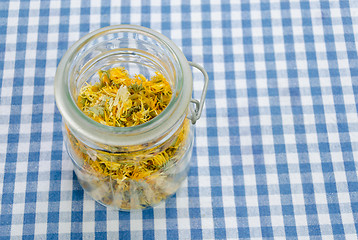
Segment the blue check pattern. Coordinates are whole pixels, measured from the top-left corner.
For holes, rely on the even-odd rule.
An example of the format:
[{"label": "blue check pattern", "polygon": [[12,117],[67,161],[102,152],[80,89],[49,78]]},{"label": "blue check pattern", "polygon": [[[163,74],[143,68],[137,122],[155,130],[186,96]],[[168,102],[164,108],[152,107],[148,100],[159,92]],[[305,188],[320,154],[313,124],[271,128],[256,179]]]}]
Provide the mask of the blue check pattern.
[{"label": "blue check pattern", "polygon": [[[87,1],[33,0],[7,1],[0,2],[0,239],[91,239],[95,237],[99,239],[281,239],[357,239],[358,225],[358,178],[357,174],[358,146],[358,62],[357,49],[358,27],[358,1],[311,0],[171,1]],[[74,174],[72,164],[64,148],[60,115],[54,104],[53,83],[56,67],[68,47],[86,33],[111,24],[137,24],[157,30],[169,37],[181,48],[188,60],[202,64],[209,74],[210,82],[203,114],[196,127],[196,138],[189,177],[177,193],[164,204],[146,211],[120,212],[107,209],[90,199],[82,190]],[[201,73],[194,71],[194,97],[200,98],[202,84]]]}]

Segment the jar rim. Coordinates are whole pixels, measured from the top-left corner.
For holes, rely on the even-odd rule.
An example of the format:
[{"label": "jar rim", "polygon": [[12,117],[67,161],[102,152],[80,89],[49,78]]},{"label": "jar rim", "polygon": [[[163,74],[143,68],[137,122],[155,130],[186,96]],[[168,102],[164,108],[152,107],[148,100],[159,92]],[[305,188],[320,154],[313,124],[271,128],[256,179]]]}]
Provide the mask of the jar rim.
[{"label": "jar rim", "polygon": [[[74,43],[66,52],[62,58],[57,68],[54,83],[54,87],[56,104],[65,122],[71,130],[79,135],[81,139],[86,139],[92,142],[108,145],[119,146],[125,146],[142,144],[162,136],[172,128],[182,117],[186,112],[191,98],[192,88],[192,73],[187,60],[181,50],[168,38],[162,34],[151,29],[135,25],[112,25],[107,27],[101,28],[87,34]],[[165,110],[159,115],[150,121],[133,127],[117,127],[107,126],[100,123],[96,122],[84,114],[78,107],[71,95],[68,85],[69,72],[71,71],[71,64],[76,56],[86,44],[108,34],[114,33],[135,33],[143,35],[158,42],[176,58],[178,66],[177,70],[181,71],[181,74],[175,74],[179,85],[178,92],[173,98]]]}]

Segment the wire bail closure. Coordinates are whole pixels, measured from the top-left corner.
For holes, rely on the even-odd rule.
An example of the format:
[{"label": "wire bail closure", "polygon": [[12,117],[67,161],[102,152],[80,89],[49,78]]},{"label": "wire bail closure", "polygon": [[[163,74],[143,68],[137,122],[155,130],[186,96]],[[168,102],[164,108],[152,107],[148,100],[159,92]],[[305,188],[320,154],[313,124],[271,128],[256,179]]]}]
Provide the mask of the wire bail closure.
[{"label": "wire bail closure", "polygon": [[199,70],[203,74],[204,78],[204,84],[200,101],[196,99],[191,99],[190,102],[195,104],[194,114],[192,114],[190,118],[193,125],[194,124],[195,124],[197,120],[201,117],[202,109],[203,111],[204,102],[206,97],[209,80],[208,74],[207,73],[203,67],[196,63],[192,62],[188,62],[190,66],[191,66]]}]

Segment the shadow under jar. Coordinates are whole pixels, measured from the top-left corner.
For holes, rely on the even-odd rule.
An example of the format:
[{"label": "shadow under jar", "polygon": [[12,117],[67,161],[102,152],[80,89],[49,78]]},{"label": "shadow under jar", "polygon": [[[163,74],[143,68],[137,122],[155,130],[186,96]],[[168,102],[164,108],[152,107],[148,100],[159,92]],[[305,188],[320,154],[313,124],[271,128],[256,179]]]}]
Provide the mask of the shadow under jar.
[{"label": "shadow under jar", "polygon": [[[200,117],[206,93],[208,82],[208,76],[202,67],[194,63],[188,62],[183,54],[175,44],[163,35],[150,29],[138,26],[128,25],[117,25],[103,28],[90,33],[83,37],[70,47],[63,57],[57,69],[54,84],[56,104],[63,118],[65,144],[69,155],[73,162],[75,172],[82,187],[93,199],[106,206],[121,210],[140,209],[156,205],[176,192],[183,180],[187,177],[193,144],[193,126]],[[94,83],[100,81],[97,74],[99,70],[107,70],[116,67],[124,67],[130,75],[141,74],[148,79],[157,72],[161,73],[170,84],[172,91],[172,97],[168,105],[163,112],[153,119],[140,125],[129,127],[112,127],[96,122],[83,113],[78,107],[76,102],[82,86],[87,83]],[[203,73],[205,81],[200,101],[191,98],[193,82],[190,65],[195,67]]]}]

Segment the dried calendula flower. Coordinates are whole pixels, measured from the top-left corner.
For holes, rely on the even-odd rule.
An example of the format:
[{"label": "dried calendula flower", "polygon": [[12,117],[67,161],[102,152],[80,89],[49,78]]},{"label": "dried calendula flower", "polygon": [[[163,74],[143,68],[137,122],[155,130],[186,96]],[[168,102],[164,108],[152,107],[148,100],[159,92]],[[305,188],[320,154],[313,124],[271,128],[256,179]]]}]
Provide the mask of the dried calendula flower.
[{"label": "dried calendula flower", "polygon": [[115,67],[106,71],[102,70],[98,72],[100,81],[92,85],[88,84],[82,87],[78,99],[78,105],[82,111],[95,121],[109,126],[126,127],[135,126],[148,121],[159,115],[166,107],[170,102],[172,95],[172,91],[170,85],[163,75],[158,72],[149,80],[140,74],[131,77],[123,67]]},{"label": "dried calendula flower", "polygon": [[[119,208],[126,209],[145,207],[159,202],[174,192],[179,185],[169,184],[170,169],[180,164],[181,159],[185,152],[190,123],[186,118],[181,126],[169,139],[160,145],[153,148],[134,152],[111,152],[92,149],[75,138],[68,129],[69,138],[76,155],[84,160],[84,168],[99,180],[79,179],[83,185],[92,187],[87,189],[94,198],[110,205],[114,205]],[[159,115],[168,105],[172,97],[172,90],[170,85],[163,75],[157,71],[149,80],[140,74],[131,77],[123,67],[117,67],[98,71],[99,81],[93,84],[87,84],[81,88],[77,103],[78,107],[90,118],[102,124],[115,127],[131,127],[147,122]]]}]

